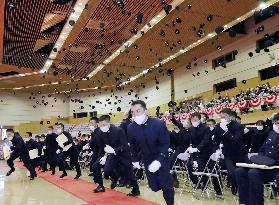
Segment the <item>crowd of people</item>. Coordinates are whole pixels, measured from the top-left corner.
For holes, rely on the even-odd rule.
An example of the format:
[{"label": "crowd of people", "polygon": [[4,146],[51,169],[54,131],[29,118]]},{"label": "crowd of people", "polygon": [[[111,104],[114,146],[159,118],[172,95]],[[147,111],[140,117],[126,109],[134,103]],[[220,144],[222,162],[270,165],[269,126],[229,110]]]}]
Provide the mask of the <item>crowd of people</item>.
[{"label": "crowd of people", "polygon": [[[218,105],[232,103],[236,103],[241,102],[245,100],[251,100],[256,98],[272,96],[273,95],[279,95],[279,86],[275,86],[271,87],[268,82],[267,84],[258,85],[254,88],[249,88],[245,91],[241,90],[239,93],[234,96],[231,97],[227,96],[224,97],[220,96],[218,98],[214,98],[208,102],[205,102],[201,97],[192,99],[191,100],[187,100],[180,102],[176,109],[177,112],[191,112],[201,110],[201,109],[213,107]],[[248,110],[245,111],[248,112]]]},{"label": "crowd of people", "polygon": [[[6,176],[11,175],[15,170],[13,162],[19,156],[30,173],[31,181],[37,176],[35,168],[39,166],[43,172],[48,171],[47,164],[49,164],[52,176],[56,174],[56,165],[61,172],[60,178],[67,176],[66,166],[74,167],[76,171],[75,179],[79,178],[82,174],[78,157],[89,157],[90,176],[93,176],[93,181],[99,186],[92,191],[96,194],[105,191],[103,179],[111,179],[111,190],[120,185],[129,185],[132,189],[128,196],[140,196],[140,191],[135,170],[144,171],[150,188],[156,192],[162,190],[166,205],[173,205],[175,192],[174,181],[179,180],[173,168],[176,164],[182,162],[179,156],[183,153],[189,157],[184,165],[193,186],[198,189],[202,189],[207,185],[206,178],[201,180],[200,176],[194,175],[195,171],[203,172],[206,166],[212,168],[217,162],[226,171],[232,194],[239,194],[239,203],[249,205],[260,205],[264,203],[263,192],[264,183],[279,179],[279,169],[273,169],[267,170],[250,167],[250,168],[237,167],[237,163],[255,164],[271,166],[279,165],[279,113],[274,113],[269,119],[256,121],[256,128],[248,128],[241,124],[241,119],[235,111],[225,108],[220,113],[221,123],[216,123],[215,119],[209,119],[207,115],[196,112],[183,124],[173,117],[171,121],[175,128],[170,131],[164,121],[148,116],[145,102],[138,100],[132,103],[130,111],[126,113],[125,118],[119,127],[112,124],[109,115],[104,115],[99,118],[95,117],[90,119],[89,126],[91,132],[90,136],[82,135],[74,140],[69,132],[65,132],[63,124],[59,124],[55,134],[52,126],[49,127],[46,137],[33,138],[31,133],[26,133],[27,142],[22,139],[18,133],[11,129],[7,130],[8,139],[12,142],[11,150],[13,150],[7,162],[10,169]],[[213,186],[217,196],[223,196],[223,185],[217,177],[212,177]],[[248,153],[258,153],[249,158]],[[35,157],[33,150],[38,150]],[[65,160],[69,158],[69,165]],[[67,140],[62,141],[62,137]],[[222,174],[217,172],[217,176]]]}]

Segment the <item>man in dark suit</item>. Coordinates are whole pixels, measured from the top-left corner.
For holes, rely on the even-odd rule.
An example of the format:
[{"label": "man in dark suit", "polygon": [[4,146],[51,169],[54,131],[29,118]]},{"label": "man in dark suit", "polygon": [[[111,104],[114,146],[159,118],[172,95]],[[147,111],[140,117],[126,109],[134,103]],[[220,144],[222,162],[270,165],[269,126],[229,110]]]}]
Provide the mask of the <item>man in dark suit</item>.
[{"label": "man in dark suit", "polygon": [[[62,134],[63,134],[67,137],[67,141],[63,143],[62,152],[59,158],[58,164],[60,169],[63,173],[60,177],[61,178],[67,176],[67,173],[64,166],[64,162],[67,158],[68,157],[70,158],[70,162],[75,166],[76,172],[77,173],[74,179],[78,179],[81,175],[80,164],[79,166],[78,157],[78,152],[75,147],[73,141],[71,134],[68,132],[64,131],[64,126],[61,122],[58,126],[57,131],[58,136]],[[66,150],[64,147],[70,145],[70,148]]]},{"label": "man in dark suit", "polygon": [[53,126],[49,126],[48,129],[48,135],[47,133],[45,142],[46,146],[46,151],[45,155],[48,163],[50,166],[51,172],[52,170],[52,175],[56,174],[55,173],[55,169],[57,162],[57,153],[56,153],[58,149],[58,144],[56,140],[57,135],[58,136],[55,132],[54,134],[54,130]]},{"label": "man in dark suit", "polygon": [[222,151],[224,155],[225,166],[228,172],[228,177],[231,184],[231,190],[234,195],[237,193],[237,186],[235,176],[236,162],[248,162],[247,150],[243,140],[244,132],[244,127],[236,121],[232,119],[232,111],[228,108],[224,108],[221,112],[220,116],[222,121],[215,128],[214,137],[214,141],[218,144],[218,148],[220,144],[224,145]]},{"label": "man in dark suit", "polygon": [[19,134],[12,129],[7,129],[7,131],[6,131],[8,139],[12,142],[13,146],[11,147],[12,151],[12,152],[9,159],[8,158],[7,163],[10,168],[10,171],[5,175],[7,176],[11,175],[15,170],[13,161],[17,158],[20,157],[26,167],[30,173],[30,180],[33,180],[37,175],[34,168],[31,164],[31,163],[28,150],[24,141]]},{"label": "man in dark suit", "polygon": [[[239,203],[249,205],[263,205],[264,203],[263,192],[264,194],[264,183],[272,182],[274,179],[278,179],[278,175],[279,169],[259,169],[251,168],[253,169],[245,168],[236,168],[236,178],[239,190]],[[273,130],[269,132],[269,134],[265,142],[259,150],[259,156],[265,156],[264,160],[275,161],[271,164],[279,166],[279,113],[273,117]],[[262,161],[263,165],[267,161]]]},{"label": "man in dark suit", "polygon": [[98,153],[98,159],[93,165],[93,169],[94,181],[99,185],[94,191],[95,193],[104,192],[105,190],[102,177],[101,170],[102,164],[104,167],[104,174],[110,177],[112,181],[111,185],[111,189],[115,188],[120,175],[121,174],[117,171],[121,168],[125,170],[125,179],[130,182],[133,189],[127,196],[136,196],[140,195],[139,188],[133,170],[131,155],[126,136],[124,130],[111,124],[110,123],[110,115],[104,115],[99,118],[99,126],[100,130],[97,136],[95,136],[99,152]]},{"label": "man in dark suit", "polygon": [[99,119],[96,117],[92,117],[89,122],[90,136],[91,136],[90,139],[89,144],[90,148],[93,153],[91,157],[91,159],[89,167],[91,174],[90,172],[89,176],[93,176],[93,172],[92,167],[94,163],[95,163],[98,157],[98,151],[99,153],[98,147],[96,143],[96,136],[99,131],[100,131],[98,125]]},{"label": "man in dark suit", "polygon": [[162,190],[164,198],[167,204],[168,205],[174,205],[174,196],[173,179],[170,173],[170,162],[168,152],[170,145],[170,138],[169,133],[166,126],[164,122],[157,119],[153,118],[147,116],[147,108],[145,102],[138,100],[133,102],[131,107],[131,111],[133,118],[133,122],[128,127],[127,132],[131,141],[131,148],[133,159],[133,164],[135,167],[139,167],[138,153],[141,152],[145,168],[145,170],[149,186],[152,190],[156,192]]}]

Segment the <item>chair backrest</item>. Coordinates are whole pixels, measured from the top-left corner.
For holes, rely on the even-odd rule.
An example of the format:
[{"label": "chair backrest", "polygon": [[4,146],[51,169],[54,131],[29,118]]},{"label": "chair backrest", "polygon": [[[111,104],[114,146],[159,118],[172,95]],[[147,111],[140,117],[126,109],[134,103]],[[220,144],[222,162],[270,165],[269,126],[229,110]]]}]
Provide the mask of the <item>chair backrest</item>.
[{"label": "chair backrest", "polygon": [[189,153],[181,153],[176,157],[179,159],[183,161],[187,161],[189,159],[190,155]]}]

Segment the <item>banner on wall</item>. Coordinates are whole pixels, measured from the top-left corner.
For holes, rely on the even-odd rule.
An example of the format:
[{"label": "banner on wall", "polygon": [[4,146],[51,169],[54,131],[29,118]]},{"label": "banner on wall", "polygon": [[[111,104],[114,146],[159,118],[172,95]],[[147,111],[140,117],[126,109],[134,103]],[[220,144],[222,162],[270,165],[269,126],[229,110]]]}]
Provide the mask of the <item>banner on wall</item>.
[{"label": "banner on wall", "polygon": [[[197,111],[197,112],[201,113],[205,113],[210,117],[214,116],[219,115],[223,108],[229,108],[234,111],[239,110],[241,111],[246,109],[247,108],[258,108],[262,105],[272,105],[276,104],[276,106],[279,102],[277,102],[278,98],[278,96],[276,95],[272,95],[272,96],[257,98],[249,100],[245,100],[237,103],[229,103],[213,106],[215,107],[204,108]],[[176,114],[174,119],[178,120],[183,121],[191,117],[191,114],[195,112],[193,110],[192,112]],[[162,118],[164,121],[169,122],[172,116],[168,115],[164,115]]]}]

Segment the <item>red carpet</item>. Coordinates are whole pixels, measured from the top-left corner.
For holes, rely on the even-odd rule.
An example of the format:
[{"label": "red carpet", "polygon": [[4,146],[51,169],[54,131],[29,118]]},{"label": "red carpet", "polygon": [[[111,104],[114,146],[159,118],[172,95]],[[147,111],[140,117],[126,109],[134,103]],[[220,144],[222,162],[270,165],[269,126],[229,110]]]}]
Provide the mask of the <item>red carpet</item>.
[{"label": "red carpet", "polygon": [[[58,187],[82,200],[87,202],[87,205],[157,205],[156,203],[150,202],[139,198],[133,197],[129,197],[122,193],[108,189],[107,188],[105,193],[101,193],[95,194],[91,191],[97,186],[93,183],[91,183],[81,179],[75,180],[71,177],[67,176],[62,179],[59,178],[58,174],[54,176],[50,175],[51,172],[42,173],[41,171],[37,172],[38,176],[51,183]],[[23,169],[23,166],[20,162],[16,164]]]}]

